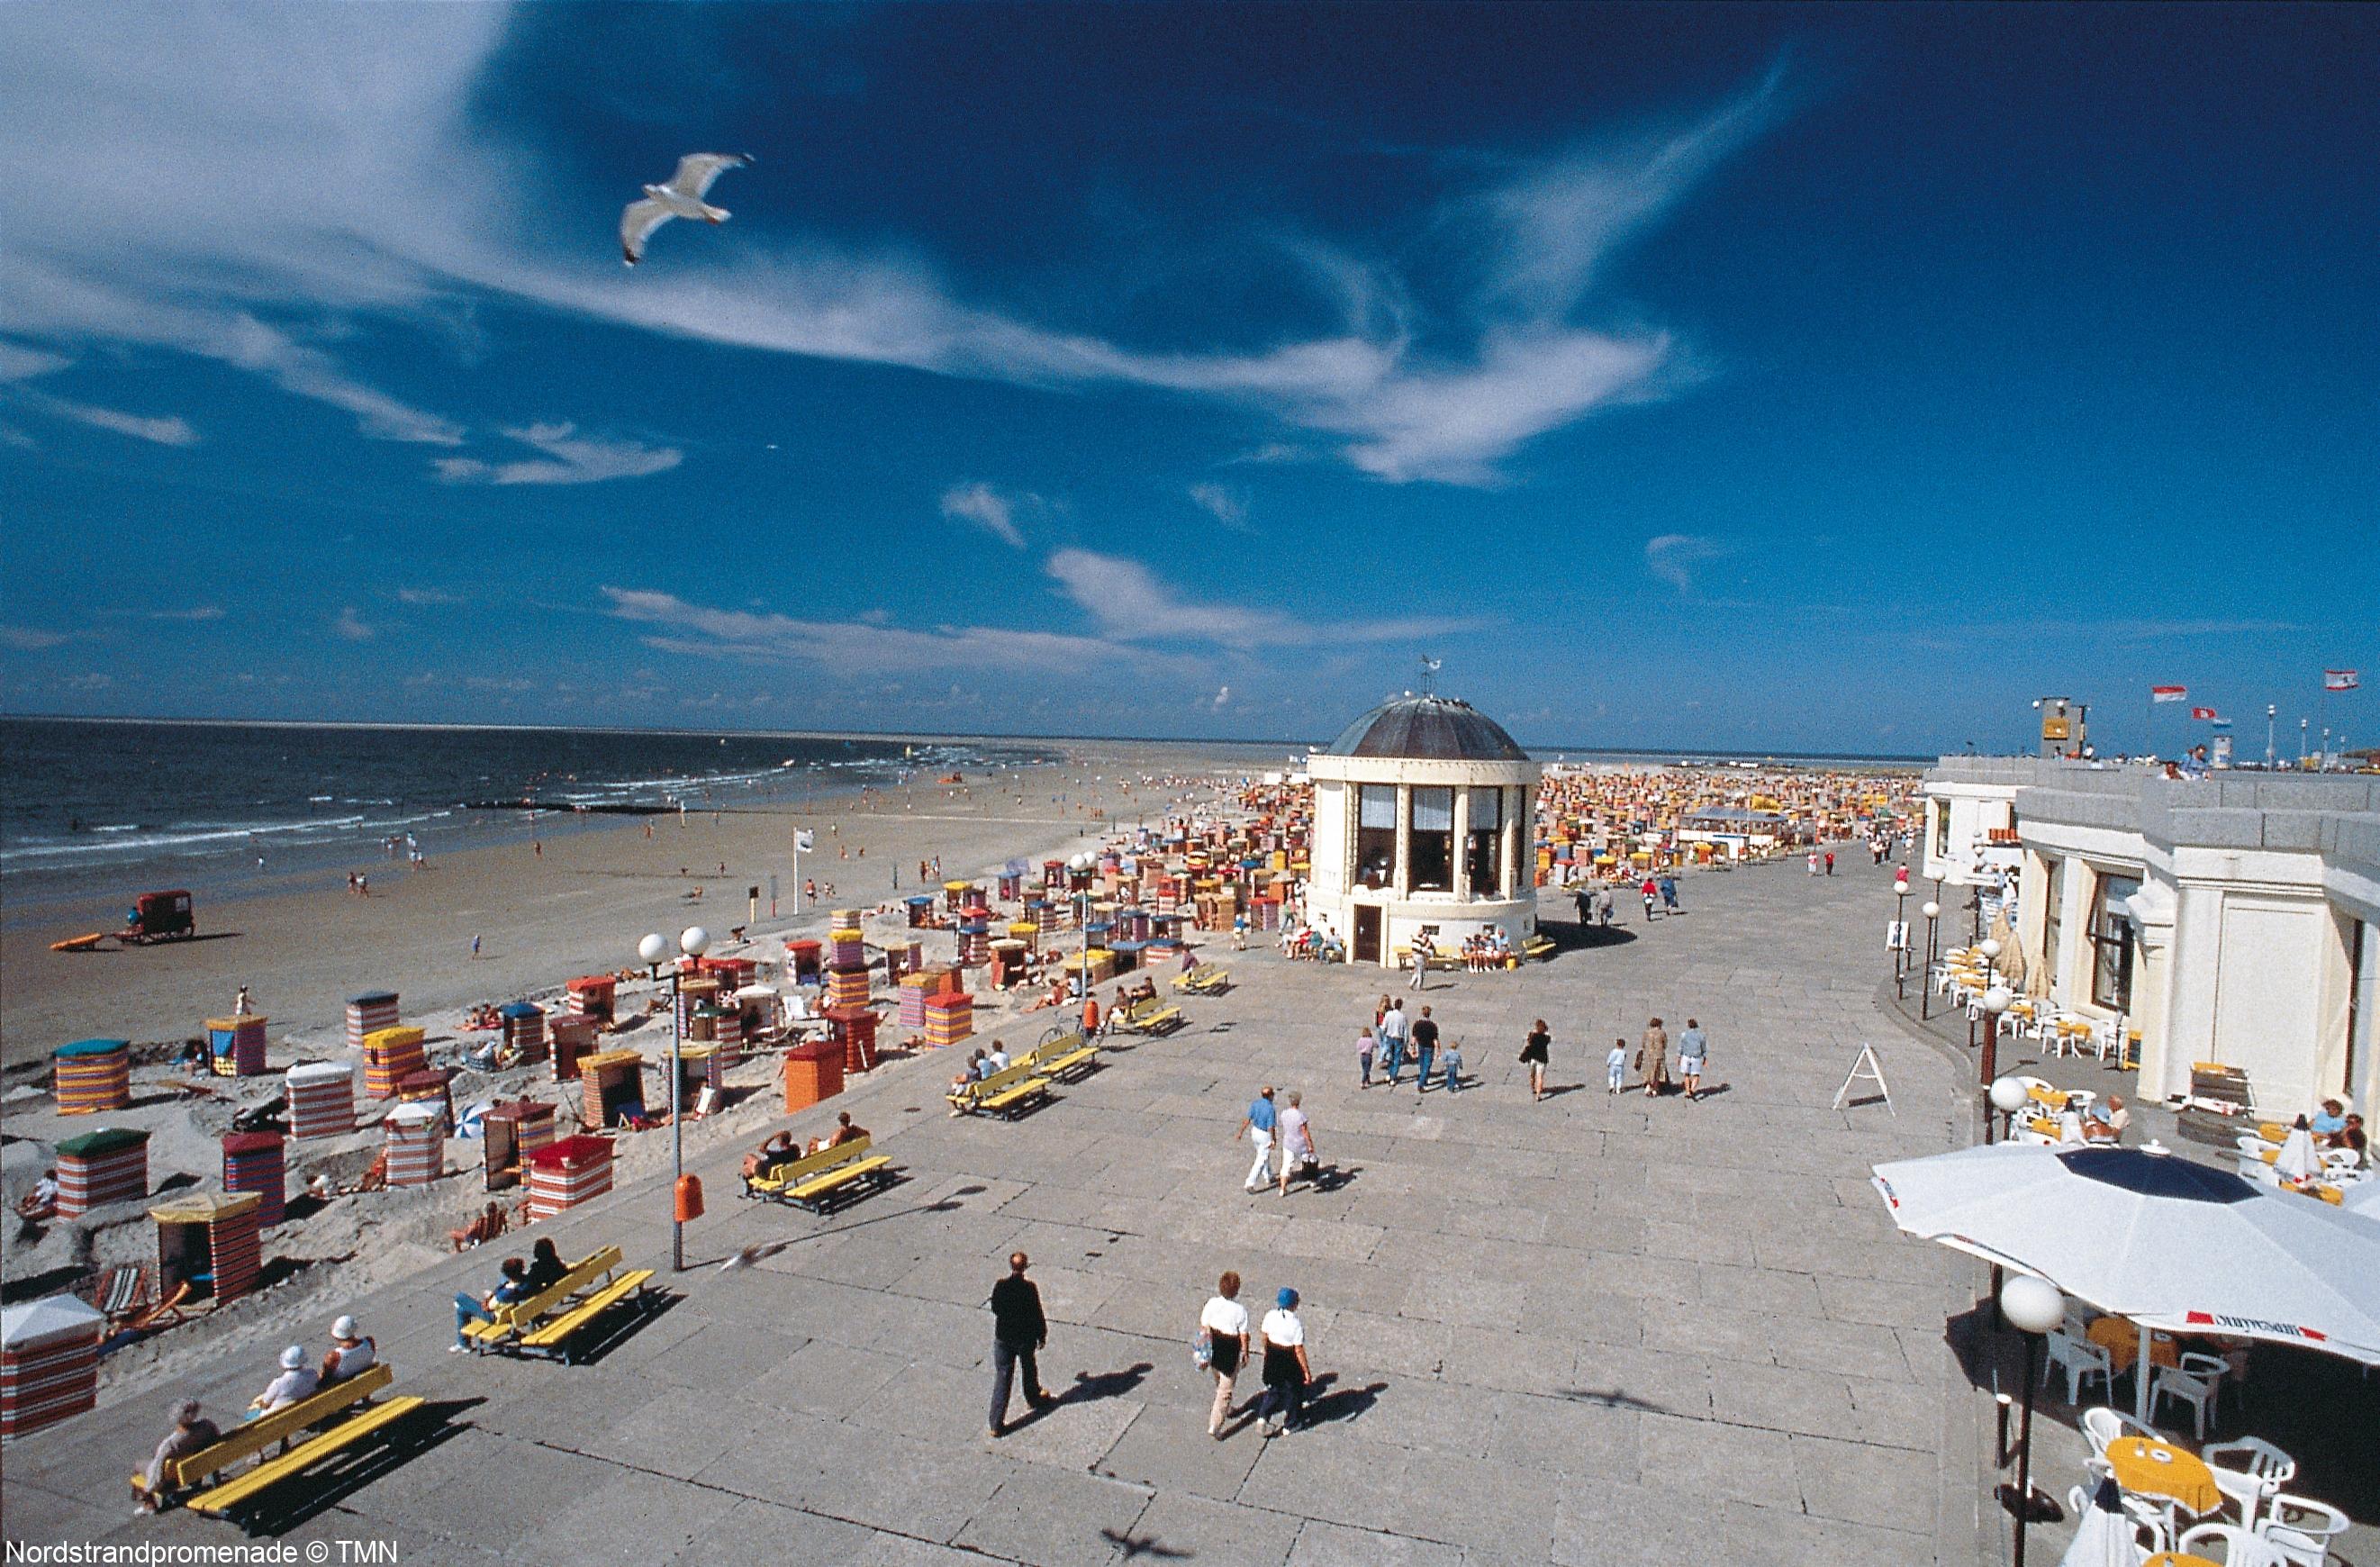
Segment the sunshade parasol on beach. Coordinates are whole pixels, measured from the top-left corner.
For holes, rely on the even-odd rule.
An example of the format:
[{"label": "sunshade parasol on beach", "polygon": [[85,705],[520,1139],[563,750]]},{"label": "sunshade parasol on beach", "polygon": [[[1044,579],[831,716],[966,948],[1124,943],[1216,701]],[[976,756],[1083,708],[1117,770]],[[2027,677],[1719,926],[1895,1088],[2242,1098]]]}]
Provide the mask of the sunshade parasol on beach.
[{"label": "sunshade parasol on beach", "polygon": [[[2145,1330],[2272,1340],[2380,1367],[2380,1229],[2293,1195],[2268,1192],[2233,1174],[2160,1152],[2121,1148],[2074,1148],[2002,1144],[1876,1166],[1874,1182],[1900,1229],[2050,1282]],[[2137,1414],[2146,1422],[2148,1393],[2144,1367],[2135,1368]]]}]

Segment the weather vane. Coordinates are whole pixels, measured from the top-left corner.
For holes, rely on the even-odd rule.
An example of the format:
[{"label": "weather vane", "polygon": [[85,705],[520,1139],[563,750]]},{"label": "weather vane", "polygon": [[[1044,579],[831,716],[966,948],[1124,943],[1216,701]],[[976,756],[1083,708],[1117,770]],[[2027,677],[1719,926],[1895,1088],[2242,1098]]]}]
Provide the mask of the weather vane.
[{"label": "weather vane", "polygon": [[1419,660],[1422,672],[1421,685],[1424,696],[1434,695],[1434,678],[1443,663],[1440,659],[1425,655]]}]

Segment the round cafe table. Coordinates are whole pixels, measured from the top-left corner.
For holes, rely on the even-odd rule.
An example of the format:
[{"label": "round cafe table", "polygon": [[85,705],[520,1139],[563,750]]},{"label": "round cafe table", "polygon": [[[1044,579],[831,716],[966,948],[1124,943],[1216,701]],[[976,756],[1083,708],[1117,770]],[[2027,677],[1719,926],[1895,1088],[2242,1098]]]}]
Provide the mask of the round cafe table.
[{"label": "round cafe table", "polygon": [[2143,1567],[2221,1567],[2221,1564],[2192,1553],[2170,1552],[2160,1552],[2147,1558]]},{"label": "round cafe table", "polygon": [[[2094,1319],[2085,1330],[2088,1341],[2107,1350],[2119,1372],[2136,1367],[2139,1352],[2138,1329],[2130,1319],[2107,1314]],[[2170,1334],[2157,1332],[2152,1336],[2151,1365],[2179,1369],[2179,1348]]]},{"label": "round cafe table", "polygon": [[2146,1497],[2168,1499],[2192,1513],[2203,1515],[2218,1510],[2224,1499],[2208,1466],[2196,1456],[2169,1444],[2138,1437],[2127,1437],[2109,1442],[2105,1454],[2117,1483],[2123,1490]]}]

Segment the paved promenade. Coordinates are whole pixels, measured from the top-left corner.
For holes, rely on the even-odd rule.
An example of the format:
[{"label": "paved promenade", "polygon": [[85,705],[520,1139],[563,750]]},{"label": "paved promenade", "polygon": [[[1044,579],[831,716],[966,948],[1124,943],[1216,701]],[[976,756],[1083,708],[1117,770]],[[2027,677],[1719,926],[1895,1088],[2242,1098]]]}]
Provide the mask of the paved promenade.
[{"label": "paved promenade", "polygon": [[[674,1305],[579,1367],[449,1356],[453,1293],[492,1282],[489,1251],[358,1304],[399,1384],[433,1401],[405,1451],[300,1498],[289,1540],[395,1540],[400,1561],[920,1563],[1033,1562],[1721,1564],[1897,1567],[1979,1558],[1971,1392],[1944,1342],[1944,1320],[1971,1304],[1969,1271],[1946,1251],[1897,1238],[1866,1181],[1870,1163],[1955,1146],[1951,1067],[1877,1012],[1888,874],[1845,858],[1832,881],[1784,865],[1687,881],[1687,916],[1646,925],[1632,908],[1611,941],[1574,948],[1567,899],[1545,902],[1562,953],[1513,977],[1439,976],[1427,995],[1477,1086],[1457,1096],[1356,1088],[1353,1039],[1387,976],[1224,954],[1240,983],[1229,996],[1188,1002],[1189,1030],[1115,1051],[1103,1071],[1018,1124],[945,1117],[946,1056],[905,1063],[795,1124],[811,1134],[848,1108],[905,1171],[906,1182],[827,1220],[736,1200],[729,1165],[703,1168],[712,1215],[691,1229],[692,1257],[783,1242],[756,1268],[684,1274]],[[30,1540],[230,1539],[232,1526],[188,1515],[130,1520],[123,1480],[154,1439],[168,1391],[194,1391],[221,1418],[264,1383],[272,1346],[236,1344],[201,1386],[139,1391],[6,1452],[6,1534]],[[1208,1383],[1187,1353],[1199,1306],[1224,1268],[1243,1272],[1256,1313],[1282,1283],[1301,1290],[1318,1393],[1316,1426],[1268,1441],[1245,1422],[1221,1443],[1204,1434]],[[1062,1400],[996,1444],[985,1438],[990,1287],[1015,1248],[1028,1251],[1053,1322],[1042,1374]],[[1333,1189],[1244,1196],[1248,1151],[1230,1139],[1251,1093],[1263,1082],[1304,1091]],[[1605,1096],[1603,1052],[1658,1012],[1675,1032],[1694,1014],[1713,1040],[1707,1100]],[[666,1192],[650,1184],[552,1228],[567,1257],[615,1241],[637,1265],[667,1266]],[[1828,1108],[1862,1039],[1882,1049],[1897,1107]],[[1516,1054],[1531,1017],[1553,1025],[1555,1099],[1533,1105]]]}]

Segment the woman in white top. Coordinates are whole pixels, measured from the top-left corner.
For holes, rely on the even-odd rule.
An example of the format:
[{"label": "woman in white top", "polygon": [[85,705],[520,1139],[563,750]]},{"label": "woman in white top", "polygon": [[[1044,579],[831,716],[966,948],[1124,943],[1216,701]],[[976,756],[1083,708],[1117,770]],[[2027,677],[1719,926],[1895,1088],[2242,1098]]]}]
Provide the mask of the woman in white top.
[{"label": "woman in white top", "polygon": [[1225,1271],[1218,1282],[1219,1294],[1206,1304],[1199,1318],[1202,1330],[1206,1333],[1211,1355],[1209,1367],[1216,1379],[1216,1391],[1209,1420],[1209,1436],[1219,1440],[1223,1438],[1223,1424],[1230,1415],[1236,1373],[1248,1355],[1248,1313],[1235,1299],[1243,1282],[1236,1271]]},{"label": "woman in white top", "polygon": [[251,1419],[298,1403],[318,1391],[319,1380],[315,1372],[308,1366],[306,1354],[300,1345],[289,1345],[283,1351],[279,1362],[281,1373],[250,1404],[243,1418]]},{"label": "woman in white top", "polygon": [[327,1387],[353,1377],[369,1368],[376,1360],[376,1343],[370,1337],[360,1334],[358,1325],[353,1316],[342,1315],[335,1319],[331,1330],[334,1342],[325,1356],[319,1373],[320,1386]]},{"label": "woman in white top", "polygon": [[1266,1389],[1260,1415],[1264,1436],[1276,1437],[1297,1421],[1311,1375],[1306,1354],[1304,1326],[1295,1310],[1300,1297],[1294,1289],[1284,1287],[1277,1293],[1277,1308],[1268,1313],[1260,1327],[1264,1343],[1263,1378]]}]

